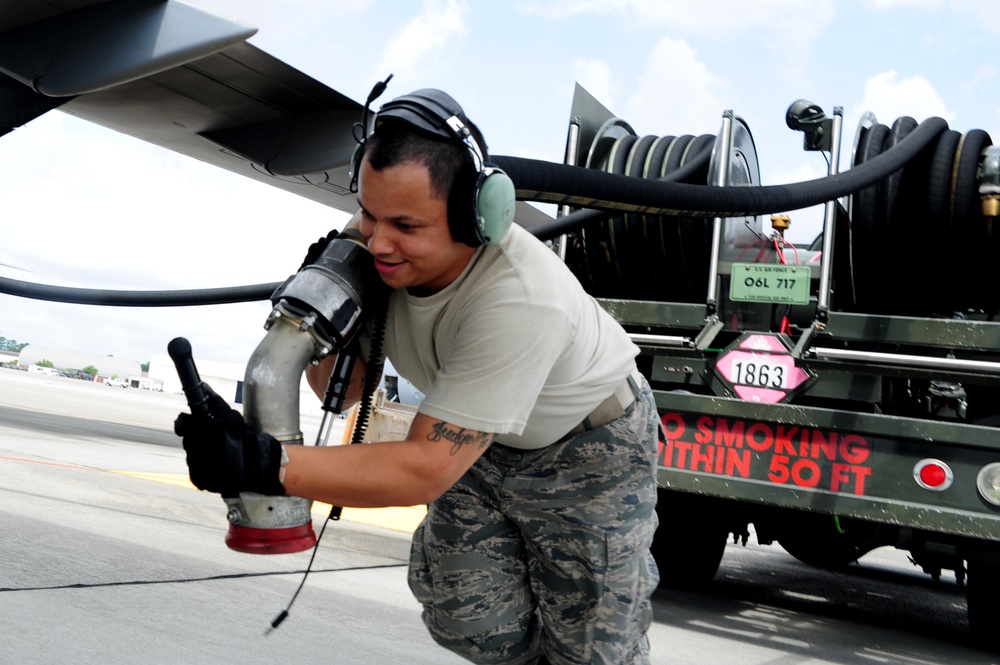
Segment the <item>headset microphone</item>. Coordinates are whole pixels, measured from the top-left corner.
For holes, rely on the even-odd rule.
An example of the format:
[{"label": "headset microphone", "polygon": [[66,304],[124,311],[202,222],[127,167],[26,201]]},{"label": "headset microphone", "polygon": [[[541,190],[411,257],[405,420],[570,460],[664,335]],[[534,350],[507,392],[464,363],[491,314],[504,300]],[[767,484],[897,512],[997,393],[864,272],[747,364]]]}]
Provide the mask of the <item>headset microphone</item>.
[{"label": "headset microphone", "polygon": [[369,133],[370,106],[386,89],[389,82],[394,76],[390,73],[386,79],[375,84],[367,97],[363,111],[362,122],[353,124],[354,137],[357,143],[351,159],[351,178],[349,188],[352,193],[356,193],[358,189],[358,181],[361,159],[363,155],[365,142]]}]

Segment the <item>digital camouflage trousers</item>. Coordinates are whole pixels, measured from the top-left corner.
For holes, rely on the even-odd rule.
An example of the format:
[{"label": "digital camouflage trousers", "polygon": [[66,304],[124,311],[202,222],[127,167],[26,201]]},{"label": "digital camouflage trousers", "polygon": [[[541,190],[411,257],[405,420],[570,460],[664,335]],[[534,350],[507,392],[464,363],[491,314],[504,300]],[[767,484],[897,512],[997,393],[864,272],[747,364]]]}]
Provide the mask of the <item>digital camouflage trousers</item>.
[{"label": "digital camouflage trousers", "polygon": [[458,483],[429,506],[427,515],[414,534],[408,584],[424,608],[423,619],[435,641],[476,664],[531,665],[543,656],[554,665],[586,664],[641,665],[650,663],[647,630],[653,617],[650,598],[660,579],[649,549],[656,526],[656,455],[658,416],[649,386],[643,380],[639,397],[618,420],[539,450],[519,450],[494,443]]}]

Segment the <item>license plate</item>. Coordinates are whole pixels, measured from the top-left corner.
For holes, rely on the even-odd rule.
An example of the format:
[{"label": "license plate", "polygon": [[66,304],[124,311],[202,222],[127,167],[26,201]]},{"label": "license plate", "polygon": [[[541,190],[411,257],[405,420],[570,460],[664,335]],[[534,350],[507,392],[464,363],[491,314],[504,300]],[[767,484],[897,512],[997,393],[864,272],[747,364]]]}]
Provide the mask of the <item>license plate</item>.
[{"label": "license plate", "polygon": [[807,266],[794,266],[775,264],[756,264],[734,263],[732,267],[730,286],[730,299],[734,301],[782,303],[787,304],[808,304],[809,300],[811,269]]}]

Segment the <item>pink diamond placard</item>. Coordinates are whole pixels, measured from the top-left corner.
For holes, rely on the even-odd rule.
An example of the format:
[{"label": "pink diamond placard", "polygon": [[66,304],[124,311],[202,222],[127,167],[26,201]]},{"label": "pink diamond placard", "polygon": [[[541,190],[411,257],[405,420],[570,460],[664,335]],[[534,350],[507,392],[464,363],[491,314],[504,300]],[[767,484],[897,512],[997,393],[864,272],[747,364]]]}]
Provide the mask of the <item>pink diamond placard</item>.
[{"label": "pink diamond placard", "polygon": [[784,337],[777,334],[750,333],[740,338],[723,352],[716,362],[715,369],[729,389],[739,398],[747,401],[777,403],[787,398],[790,393],[800,388],[811,376],[807,371],[797,366]]}]

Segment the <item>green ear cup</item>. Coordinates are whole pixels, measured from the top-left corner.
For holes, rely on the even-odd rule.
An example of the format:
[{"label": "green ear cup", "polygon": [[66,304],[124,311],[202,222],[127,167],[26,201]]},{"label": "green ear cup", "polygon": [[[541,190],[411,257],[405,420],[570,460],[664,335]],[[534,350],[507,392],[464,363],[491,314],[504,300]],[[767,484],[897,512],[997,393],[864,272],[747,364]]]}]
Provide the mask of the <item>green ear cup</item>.
[{"label": "green ear cup", "polygon": [[497,244],[503,238],[513,221],[515,210],[515,189],[512,181],[507,174],[495,167],[485,167],[488,171],[479,186],[476,201],[476,213],[478,230],[481,242]]}]

